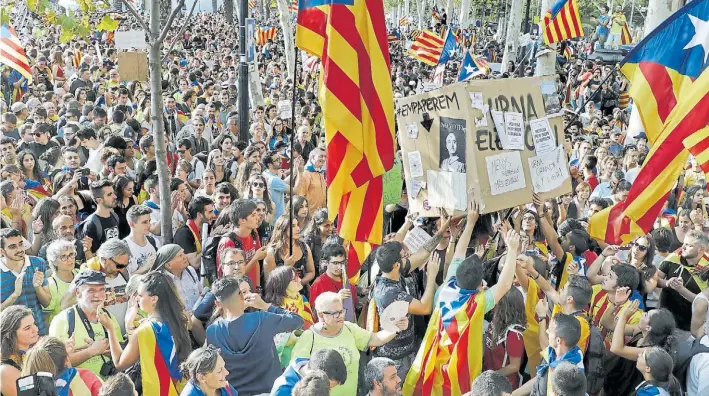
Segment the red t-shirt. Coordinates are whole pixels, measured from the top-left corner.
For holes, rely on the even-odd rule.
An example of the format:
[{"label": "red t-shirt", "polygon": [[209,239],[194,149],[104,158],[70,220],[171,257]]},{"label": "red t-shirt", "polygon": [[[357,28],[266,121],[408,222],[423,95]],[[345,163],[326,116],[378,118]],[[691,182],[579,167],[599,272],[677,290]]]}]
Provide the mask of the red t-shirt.
[{"label": "red t-shirt", "polygon": [[598,186],[599,182],[599,181],[596,175],[594,175],[585,180],[590,186],[592,191]]},{"label": "red t-shirt", "polygon": [[[254,238],[252,233],[248,237],[244,238],[237,236],[242,245],[241,247],[245,254],[245,261],[247,265],[250,262],[257,250],[261,248],[260,238]],[[226,237],[222,237],[218,246],[217,265],[217,272],[220,277],[222,273],[220,260],[223,250],[236,247],[231,238]],[[260,279],[259,264],[256,262],[247,275],[250,279],[254,287],[260,286]]]},{"label": "red t-shirt", "polygon": [[[315,310],[315,301],[319,295],[325,292],[333,292],[338,293],[343,288],[342,282],[334,280],[327,275],[327,273],[323,273],[314,281],[310,289],[310,293],[309,300],[312,308],[314,321],[318,322],[317,314]],[[356,290],[354,285],[350,283],[349,285],[352,296],[353,306],[356,307],[358,302]]]},{"label": "red t-shirt", "polygon": [[[524,343],[522,333],[508,330],[505,342],[497,344],[491,339],[491,330],[487,330],[485,338],[485,348],[483,362],[483,371],[490,370],[498,370],[509,364],[510,358],[521,358],[524,352]],[[519,373],[514,373],[507,377],[514,389],[519,388]]]}]

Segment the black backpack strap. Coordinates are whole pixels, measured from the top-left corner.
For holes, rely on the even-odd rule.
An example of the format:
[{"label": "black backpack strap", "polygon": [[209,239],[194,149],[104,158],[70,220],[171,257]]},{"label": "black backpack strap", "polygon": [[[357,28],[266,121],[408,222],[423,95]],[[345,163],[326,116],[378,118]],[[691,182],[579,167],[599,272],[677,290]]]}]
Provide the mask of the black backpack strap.
[{"label": "black backpack strap", "polygon": [[69,338],[71,338],[75,330],[75,326],[76,314],[75,309],[76,308],[72,307],[67,311],[67,316],[68,328],[67,333]]},{"label": "black backpack strap", "polygon": [[152,236],[148,235],[146,235],[146,238],[152,247],[157,251],[157,245],[155,240]]}]

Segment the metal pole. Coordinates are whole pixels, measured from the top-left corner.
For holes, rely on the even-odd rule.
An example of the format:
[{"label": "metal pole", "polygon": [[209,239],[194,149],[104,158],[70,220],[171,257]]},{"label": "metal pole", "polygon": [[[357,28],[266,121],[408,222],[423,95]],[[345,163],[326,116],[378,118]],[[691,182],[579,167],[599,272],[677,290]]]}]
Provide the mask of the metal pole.
[{"label": "metal pole", "polygon": [[[293,159],[293,146],[297,130],[295,122],[296,106],[296,98],[298,82],[298,77],[299,75],[297,66],[299,49],[295,47],[294,62],[294,68],[292,102],[291,123],[290,150],[290,173],[289,177],[290,195],[290,206],[289,213],[291,228],[294,220],[294,208],[293,201],[294,179],[293,177],[295,166]],[[293,254],[293,234],[291,230],[289,240],[290,248],[289,254]]]},{"label": "metal pole", "polygon": [[240,58],[238,86],[239,94],[239,139],[245,142],[249,142],[249,107],[248,84],[248,67],[246,53],[246,29],[245,22],[248,5],[246,0],[240,0],[239,25],[239,54]]},{"label": "metal pole", "polygon": [[633,20],[635,8],[635,0],[632,0],[631,11],[629,27],[629,29],[631,33],[631,42],[632,40],[632,36]]}]

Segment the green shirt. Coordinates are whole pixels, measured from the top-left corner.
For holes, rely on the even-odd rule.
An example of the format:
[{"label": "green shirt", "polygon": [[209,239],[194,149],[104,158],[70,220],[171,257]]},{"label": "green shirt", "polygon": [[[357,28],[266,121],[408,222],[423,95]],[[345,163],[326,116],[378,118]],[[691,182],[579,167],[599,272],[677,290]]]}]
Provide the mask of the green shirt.
[{"label": "green shirt", "polygon": [[[48,315],[47,322],[51,323],[54,317],[61,312],[61,300],[64,296],[71,285],[71,282],[65,282],[57,277],[55,272],[47,281],[51,297],[50,304],[42,309]],[[77,271],[75,269],[72,274],[76,275]]]},{"label": "green shirt", "polygon": [[[69,326],[67,314],[69,310],[73,310],[77,306],[72,306],[56,315],[50,324],[49,335],[56,337],[63,341],[67,341],[71,336],[68,334]],[[89,335],[86,329],[78,315],[75,315],[75,320],[73,336],[75,343],[74,350],[77,351],[88,347],[93,341],[89,339]],[[91,371],[102,379],[104,379],[99,373],[104,362],[111,361],[110,355],[106,356],[97,355],[88,359],[76,367],[87,369]],[[91,326],[94,333],[95,339],[102,339],[108,337],[102,325],[98,322],[94,323],[92,321]],[[115,316],[109,313],[112,319],[116,333],[120,342],[124,341],[119,324]]]},{"label": "green shirt", "polygon": [[337,336],[331,337],[316,334],[312,329],[307,330],[302,334],[293,348],[291,356],[291,362],[300,357],[309,358],[313,352],[322,349],[333,349],[338,351],[343,358],[347,369],[347,379],[345,383],[338,386],[331,390],[330,396],[349,396],[357,394],[358,375],[359,369],[360,351],[364,351],[368,346],[373,333],[367,330],[361,328],[355,324],[350,322],[345,322],[343,328]]}]

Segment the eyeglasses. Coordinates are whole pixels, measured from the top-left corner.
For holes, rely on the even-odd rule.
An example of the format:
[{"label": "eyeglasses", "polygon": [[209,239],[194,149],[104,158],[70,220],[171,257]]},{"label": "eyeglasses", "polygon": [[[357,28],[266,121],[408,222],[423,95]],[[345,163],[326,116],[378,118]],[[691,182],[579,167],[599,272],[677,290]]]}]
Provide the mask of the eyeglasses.
[{"label": "eyeglasses", "polygon": [[177,150],[177,153],[179,154],[183,154],[187,151],[185,150]]},{"label": "eyeglasses", "polygon": [[222,264],[222,267],[238,267],[245,264],[245,261],[243,260],[239,261],[232,261],[226,262]]},{"label": "eyeglasses", "polygon": [[348,261],[346,259],[342,261],[330,261],[329,264],[340,266],[341,265],[346,265]]},{"label": "eyeglasses", "polygon": [[345,311],[344,310],[340,310],[338,311],[322,311],[322,314],[331,316],[336,319],[342,316],[343,315]]},{"label": "eyeglasses", "polygon": [[70,252],[72,253],[69,253],[61,255],[58,256],[59,260],[63,261],[70,260],[74,260],[76,257],[76,253],[74,252]]},{"label": "eyeglasses", "polygon": [[644,252],[648,250],[648,246],[646,246],[642,245],[637,242],[633,243],[633,245],[640,251]]}]

